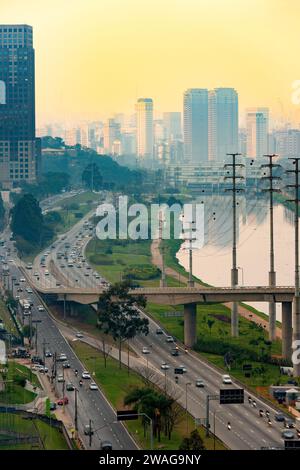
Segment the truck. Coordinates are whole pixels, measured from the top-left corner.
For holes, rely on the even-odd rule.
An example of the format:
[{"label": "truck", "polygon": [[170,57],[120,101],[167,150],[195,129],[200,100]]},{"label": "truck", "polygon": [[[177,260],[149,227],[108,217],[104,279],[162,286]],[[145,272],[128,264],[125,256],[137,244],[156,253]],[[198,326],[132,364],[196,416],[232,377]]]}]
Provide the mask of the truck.
[{"label": "truck", "polygon": [[20,299],[19,302],[20,305],[22,310],[23,315],[30,315],[31,311],[31,309],[30,302],[26,299]]}]

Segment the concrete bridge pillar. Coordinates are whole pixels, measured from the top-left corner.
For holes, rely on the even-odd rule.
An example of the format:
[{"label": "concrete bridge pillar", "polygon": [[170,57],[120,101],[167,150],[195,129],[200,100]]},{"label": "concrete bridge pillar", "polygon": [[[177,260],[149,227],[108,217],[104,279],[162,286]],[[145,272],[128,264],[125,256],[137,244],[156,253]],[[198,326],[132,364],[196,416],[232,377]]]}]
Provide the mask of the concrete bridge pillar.
[{"label": "concrete bridge pillar", "polygon": [[190,348],[193,347],[196,342],[197,338],[196,328],[197,312],[197,305],[196,303],[192,303],[190,304],[185,304],[184,307],[184,342],[186,346]]},{"label": "concrete bridge pillar", "polygon": [[[300,345],[300,298],[299,296],[295,296],[293,302],[293,342],[296,341],[294,351],[299,351]],[[300,364],[294,363],[293,366],[293,371],[294,377],[299,377],[300,375]],[[299,358],[299,354],[300,353],[296,354],[298,360]]]},{"label": "concrete bridge pillar", "polygon": [[292,302],[282,302],[282,356],[286,359],[291,360],[292,350]]}]

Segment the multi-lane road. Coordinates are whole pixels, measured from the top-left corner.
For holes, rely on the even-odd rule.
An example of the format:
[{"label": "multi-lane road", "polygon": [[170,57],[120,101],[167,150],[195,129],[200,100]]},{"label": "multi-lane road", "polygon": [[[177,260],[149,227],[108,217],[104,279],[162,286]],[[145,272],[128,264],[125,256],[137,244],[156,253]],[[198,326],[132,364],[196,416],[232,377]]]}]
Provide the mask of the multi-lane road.
[{"label": "multi-lane road", "polygon": [[[149,318],[150,324],[150,334],[146,337],[137,337],[132,341],[131,346],[137,354],[144,358],[144,362],[156,370],[160,375],[165,374],[167,386],[176,396],[179,402],[188,407],[188,411],[196,418],[206,418],[206,395],[218,395],[220,388],[224,388],[221,372],[191,352],[186,353],[181,347],[179,357],[171,356],[171,345],[166,342],[166,334],[160,335],[155,333],[159,326],[153,319]],[[274,416],[278,411],[256,397],[256,408],[248,403],[248,391],[244,405],[220,405],[217,400],[211,400],[210,405],[210,422],[211,428],[222,441],[232,449],[259,449],[263,447],[283,447],[283,440],[281,436],[284,424],[276,422]],[[84,255],[84,249],[93,232],[87,222],[91,212],[44,253],[44,267],[41,266],[41,256],[37,257],[31,270],[26,271],[32,283],[48,287],[55,287],[57,283],[67,286],[90,287],[105,285],[105,280],[90,269]],[[100,428],[107,423],[112,423],[115,419],[114,414],[103,395],[88,390],[87,386],[79,394],[82,404],[81,409],[80,424],[81,428],[91,416],[95,422],[95,428]],[[44,311],[43,322],[38,326],[39,330],[40,345],[44,336],[50,344],[49,349],[59,352],[66,352],[71,364],[70,380],[75,368],[82,370],[81,365],[59,330],[61,327]],[[101,439],[106,438],[112,441],[115,448],[135,448],[134,444],[120,424],[112,424],[101,429]],[[178,383],[175,382],[174,367],[183,364],[188,371],[179,377]],[[269,412],[272,424],[268,424],[266,417],[259,417],[259,408]],[[200,377],[205,383],[205,388],[197,388],[194,383]],[[163,362],[168,363],[169,369],[165,372],[160,368]],[[142,347],[146,347],[151,351],[146,356],[142,354]],[[10,272],[20,272],[14,263]],[[41,303],[34,294],[34,304]],[[69,406],[73,406],[72,392]],[[58,253],[63,253],[62,257],[58,260]],[[233,380],[233,387],[238,387]],[[231,430],[227,429],[230,422]],[[38,315],[34,308],[34,315]]]}]

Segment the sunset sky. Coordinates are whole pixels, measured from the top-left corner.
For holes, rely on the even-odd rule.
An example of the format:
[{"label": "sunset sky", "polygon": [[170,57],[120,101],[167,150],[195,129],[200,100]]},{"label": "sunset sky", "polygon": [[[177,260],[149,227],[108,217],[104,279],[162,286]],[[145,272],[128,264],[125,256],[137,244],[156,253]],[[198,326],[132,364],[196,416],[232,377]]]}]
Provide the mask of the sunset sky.
[{"label": "sunset sky", "polygon": [[67,120],[92,119],[107,117],[116,112],[133,113],[135,100],[139,96],[153,97],[156,111],[178,111],[182,109],[182,95],[185,88],[199,87],[210,88],[222,86],[235,87],[239,94],[241,117],[246,106],[270,106],[272,115],[277,119],[280,115],[300,124],[300,105],[293,104],[291,98],[293,81],[300,80],[300,0],[0,0],[0,23],[25,23],[33,26],[36,55],[36,99],[38,126],[50,120]]}]

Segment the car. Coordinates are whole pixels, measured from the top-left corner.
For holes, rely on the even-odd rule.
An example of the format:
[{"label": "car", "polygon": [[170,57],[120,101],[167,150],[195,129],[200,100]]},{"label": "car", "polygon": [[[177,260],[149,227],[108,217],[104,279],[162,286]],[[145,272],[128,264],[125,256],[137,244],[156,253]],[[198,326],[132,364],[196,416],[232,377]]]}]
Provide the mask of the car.
[{"label": "car", "polygon": [[88,274],[90,273],[86,272],[83,274],[87,277],[90,275]]},{"label": "car", "polygon": [[34,276],[37,277],[39,276],[39,273],[38,272],[34,272]]},{"label": "car", "polygon": [[26,282],[26,279],[22,277],[22,278],[19,279],[20,282]]},{"label": "car", "polygon": [[101,442],[101,450],[111,450],[113,449],[112,444],[110,441],[106,440],[105,440]]},{"label": "car", "polygon": [[33,293],[32,289],[29,287],[26,288],[27,293]]},{"label": "car", "polygon": [[86,267],[87,270],[91,270],[91,268],[88,264]]},{"label": "car", "polygon": [[45,366],[40,366],[39,368],[39,372],[42,373],[47,373],[48,372],[48,368]]},{"label": "car", "polygon": [[169,343],[173,343],[174,341],[174,340],[172,336],[166,336],[166,342]]},{"label": "car", "polygon": [[295,424],[293,420],[288,418],[286,419],[285,420],[285,428],[290,429],[291,429],[295,428]]},{"label": "car", "polygon": [[91,424],[86,424],[84,427],[84,434],[89,436],[94,434],[94,433],[91,426],[89,425]]},{"label": "car", "polygon": [[47,276],[49,275],[49,271],[47,270],[46,269],[44,273],[46,277]]},{"label": "car", "polygon": [[89,387],[91,391],[92,390],[98,390],[98,387],[96,383],[94,382],[92,382]]},{"label": "car", "polygon": [[67,360],[67,357],[65,353],[62,353],[58,356],[57,361],[62,362]]},{"label": "car", "polygon": [[275,421],[280,422],[284,422],[285,420],[285,416],[281,413],[276,413],[274,417]]},{"label": "car", "polygon": [[75,338],[83,338],[84,337],[82,333],[81,332],[77,332],[75,336],[77,337]]},{"label": "car", "polygon": [[224,375],[222,375],[222,383],[226,385],[231,384],[232,384],[232,380],[230,376],[226,374]]},{"label": "car", "polygon": [[48,350],[46,350],[45,353],[45,357],[52,357],[52,353]]},{"label": "car", "polygon": [[57,382],[59,383],[63,383],[64,382],[64,378],[63,374],[58,374],[57,378]]},{"label": "car", "polygon": [[143,347],[142,349],[142,353],[145,354],[149,354],[150,352],[150,351],[147,347]]},{"label": "car", "polygon": [[87,371],[83,371],[81,375],[82,379],[91,379],[90,373]]},{"label": "car", "polygon": [[283,439],[287,440],[291,439],[295,439],[295,435],[294,431],[288,430],[284,430],[281,435]]},{"label": "car", "polygon": [[183,365],[179,365],[178,368],[181,369],[182,369],[183,373],[186,373],[187,372],[187,368]]},{"label": "car", "polygon": [[37,308],[39,312],[41,312],[45,311],[45,308],[41,305],[40,304]]},{"label": "car", "polygon": [[50,402],[49,408],[51,412],[52,411],[56,410],[57,407],[55,402]]},{"label": "car", "polygon": [[171,367],[166,363],[165,362],[161,364],[161,369],[163,370],[167,370]]},{"label": "car", "polygon": [[60,266],[61,268],[65,268],[65,264],[61,264]]},{"label": "car", "polygon": [[156,331],[157,336],[158,335],[162,335],[163,333],[163,332],[162,328],[157,328]]},{"label": "car", "polygon": [[199,388],[203,388],[205,385],[204,381],[201,379],[196,379],[195,384],[195,386]]},{"label": "car", "polygon": [[68,361],[64,361],[66,362],[63,362],[62,367],[65,369],[70,368],[70,363]]},{"label": "car", "polygon": [[61,406],[63,405],[67,405],[69,403],[68,396],[67,398],[66,396],[62,398],[57,401],[57,405]]},{"label": "car", "polygon": [[20,300],[20,295],[16,295],[15,298],[16,300]]},{"label": "car", "polygon": [[72,384],[74,383],[69,382],[71,383],[67,383],[66,386],[66,390],[69,391],[74,391],[75,389],[74,385]]},{"label": "car", "polygon": [[171,351],[171,355],[174,356],[179,356],[179,352],[178,348],[173,348]]}]

